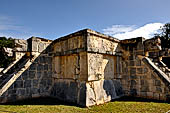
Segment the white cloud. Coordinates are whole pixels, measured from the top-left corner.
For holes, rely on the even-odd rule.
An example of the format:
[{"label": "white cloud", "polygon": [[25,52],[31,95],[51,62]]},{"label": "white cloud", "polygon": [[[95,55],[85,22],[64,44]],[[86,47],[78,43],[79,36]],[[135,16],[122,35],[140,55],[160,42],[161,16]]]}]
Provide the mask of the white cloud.
[{"label": "white cloud", "polygon": [[27,28],[23,26],[21,26],[17,24],[16,23],[12,18],[13,17],[4,16],[0,15],[0,37],[4,36],[7,37],[17,38],[22,39],[26,39],[32,36],[40,35],[42,34],[32,32]]},{"label": "white cloud", "polygon": [[110,35],[121,40],[124,39],[126,39],[138,37],[150,38],[154,36],[154,34],[158,33],[161,26],[163,26],[163,24],[161,23],[150,23],[148,24],[147,24],[141,27],[136,28],[136,26],[132,25],[133,26],[127,25],[129,26],[119,25],[118,26],[120,26],[116,28],[115,26],[117,26],[117,25],[115,25],[110,28],[104,29],[103,32],[104,30],[104,34]]},{"label": "white cloud", "polygon": [[119,33],[129,32],[133,30],[135,27],[135,25],[114,25],[111,27],[109,27],[105,29],[103,29],[104,33],[109,35],[113,35]]},{"label": "white cloud", "polygon": [[4,16],[0,16],[0,31],[5,30],[16,30],[23,29],[19,26],[14,25],[14,24],[10,17]]},{"label": "white cloud", "polygon": [[3,23],[7,23],[11,21],[10,17],[0,15],[0,24]]},{"label": "white cloud", "polygon": [[12,25],[0,24],[0,30],[20,30],[23,29],[19,26]]}]

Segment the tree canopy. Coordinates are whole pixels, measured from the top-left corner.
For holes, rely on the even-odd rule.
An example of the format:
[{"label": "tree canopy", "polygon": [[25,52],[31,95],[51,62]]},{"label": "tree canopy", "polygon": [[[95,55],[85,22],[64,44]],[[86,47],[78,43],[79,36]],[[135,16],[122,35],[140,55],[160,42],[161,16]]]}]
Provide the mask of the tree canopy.
[{"label": "tree canopy", "polygon": [[6,68],[13,60],[13,58],[7,56],[7,54],[3,51],[3,47],[12,48],[14,48],[14,39],[10,38],[7,39],[6,37],[0,37],[0,67]]},{"label": "tree canopy", "polygon": [[11,48],[15,47],[14,46],[14,39],[10,38],[7,39],[6,37],[0,37],[0,48],[6,47]]},{"label": "tree canopy", "polygon": [[168,48],[170,48],[170,23],[166,23],[161,29],[161,33],[157,36],[159,36],[161,40],[161,45],[163,49]]}]

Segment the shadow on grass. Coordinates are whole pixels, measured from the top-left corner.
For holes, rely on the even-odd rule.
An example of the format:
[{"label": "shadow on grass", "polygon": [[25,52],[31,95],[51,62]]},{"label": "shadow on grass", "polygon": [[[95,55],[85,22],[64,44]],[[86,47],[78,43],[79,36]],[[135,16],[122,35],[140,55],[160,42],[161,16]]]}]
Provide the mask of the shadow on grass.
[{"label": "shadow on grass", "polygon": [[127,101],[130,102],[128,101],[133,102],[149,102],[162,103],[166,103],[170,104],[170,101],[157,100],[153,99],[148,99],[139,97],[125,96],[123,97],[122,97],[118,99],[113,100],[113,102],[116,101],[124,101],[125,102]]},{"label": "shadow on grass", "polygon": [[38,98],[26,99],[13,102],[9,102],[1,104],[0,105],[62,105],[71,106],[84,107],[79,105],[78,105],[75,103],[67,102],[59,100],[55,98],[49,97],[42,97]]},{"label": "shadow on grass", "polygon": [[[27,99],[13,102],[3,103],[5,104],[0,104],[1,105],[62,105],[71,106],[75,106],[83,108],[86,106],[81,106],[75,103],[67,102],[59,100],[55,98],[49,97],[43,97],[39,98]],[[162,103],[166,103],[170,104],[170,102],[168,101],[163,101],[151,99],[147,99],[143,98],[135,97],[123,96],[125,97],[122,97],[118,99],[112,100],[112,102],[116,101],[123,102],[149,102]]]}]

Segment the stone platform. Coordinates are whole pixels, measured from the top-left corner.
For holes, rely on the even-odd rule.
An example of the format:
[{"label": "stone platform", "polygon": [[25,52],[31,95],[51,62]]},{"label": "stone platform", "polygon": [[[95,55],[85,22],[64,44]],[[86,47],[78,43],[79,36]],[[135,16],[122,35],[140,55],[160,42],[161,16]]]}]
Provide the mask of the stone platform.
[{"label": "stone platform", "polygon": [[[87,29],[85,29],[52,41],[37,37],[33,37],[25,41],[16,40],[16,44],[15,55],[16,61],[7,68],[3,70],[3,77],[0,77],[0,81],[5,81],[0,87],[0,103],[30,98],[47,97],[53,97],[64,101],[71,102],[84,106],[89,106],[101,104],[123,96],[132,96],[153,99],[169,101],[170,97],[170,77],[167,73],[166,63],[163,69],[156,65],[156,61],[160,63],[160,59],[163,57],[169,57],[169,50],[165,51],[161,50],[159,39],[154,39],[146,40],[142,37],[125,40],[121,40]],[[26,63],[22,63],[24,58]],[[23,64],[22,67],[18,66],[15,66]],[[9,71],[11,70],[17,70],[15,71]]]}]

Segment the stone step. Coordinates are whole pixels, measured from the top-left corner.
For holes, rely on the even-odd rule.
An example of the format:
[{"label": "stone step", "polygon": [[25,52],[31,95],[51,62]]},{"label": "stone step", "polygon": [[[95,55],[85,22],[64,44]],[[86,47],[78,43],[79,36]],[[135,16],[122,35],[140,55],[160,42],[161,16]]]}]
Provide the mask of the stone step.
[{"label": "stone step", "polygon": [[170,72],[169,71],[165,71],[166,74],[170,74]]},{"label": "stone step", "polygon": [[12,76],[13,75],[10,76],[9,74],[7,77],[2,80],[1,78],[0,89],[4,86],[2,85],[4,85],[8,82],[6,81],[9,81]]},{"label": "stone step", "polygon": [[163,67],[159,67],[164,73],[166,70],[167,69]]},{"label": "stone step", "polygon": [[11,67],[7,72],[0,77],[0,82],[1,80],[0,85],[0,89],[11,79],[14,74],[15,76],[15,73],[19,71],[19,69],[20,71],[22,67],[23,69],[23,67],[29,59],[25,54],[17,63],[16,61],[16,64]]},{"label": "stone step", "polygon": [[152,59],[151,59],[157,67],[167,75],[168,75],[170,79],[170,70],[164,63],[160,61],[161,62],[155,61]]}]

